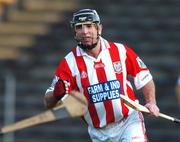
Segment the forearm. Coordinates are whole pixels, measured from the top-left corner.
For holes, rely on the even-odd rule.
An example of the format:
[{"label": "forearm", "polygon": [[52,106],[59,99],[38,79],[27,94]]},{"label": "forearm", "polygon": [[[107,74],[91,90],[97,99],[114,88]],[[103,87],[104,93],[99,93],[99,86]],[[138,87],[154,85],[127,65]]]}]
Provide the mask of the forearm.
[{"label": "forearm", "polygon": [[145,102],[146,104],[145,105],[149,110],[151,115],[154,116],[158,117],[159,115],[159,109],[157,105],[156,104],[155,88],[155,86],[153,80],[152,80],[146,84],[142,89],[142,92],[144,96]]},{"label": "forearm", "polygon": [[142,92],[144,96],[145,101],[146,105],[147,103],[151,103],[156,104],[155,88],[155,86],[153,80],[152,80],[146,84],[142,89]]}]

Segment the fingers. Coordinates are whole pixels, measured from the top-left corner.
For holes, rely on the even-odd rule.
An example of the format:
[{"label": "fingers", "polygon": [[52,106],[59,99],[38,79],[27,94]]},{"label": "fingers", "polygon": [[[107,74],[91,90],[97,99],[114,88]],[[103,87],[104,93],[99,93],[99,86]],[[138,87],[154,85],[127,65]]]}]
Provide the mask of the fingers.
[{"label": "fingers", "polygon": [[158,117],[160,112],[158,106],[156,104],[152,103],[148,103],[144,106],[147,107],[149,110],[151,115],[157,117]]},{"label": "fingers", "polygon": [[60,100],[64,95],[69,93],[69,89],[70,83],[64,80],[60,80],[60,78],[56,83],[53,91],[54,97],[58,100]]},{"label": "fingers", "polygon": [[65,94],[68,94],[69,92],[70,83],[68,81],[64,80],[63,80],[65,87]]}]

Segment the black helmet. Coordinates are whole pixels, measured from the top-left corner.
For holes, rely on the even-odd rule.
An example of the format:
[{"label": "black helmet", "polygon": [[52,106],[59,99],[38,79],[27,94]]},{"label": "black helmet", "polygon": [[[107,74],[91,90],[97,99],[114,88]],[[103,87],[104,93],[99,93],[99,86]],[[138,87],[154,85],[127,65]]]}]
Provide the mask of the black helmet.
[{"label": "black helmet", "polygon": [[87,22],[91,22],[100,24],[100,20],[99,16],[96,11],[97,10],[89,9],[84,9],[80,10],[73,14],[73,18],[71,22],[71,26],[74,27],[74,25],[78,24],[79,23]]}]

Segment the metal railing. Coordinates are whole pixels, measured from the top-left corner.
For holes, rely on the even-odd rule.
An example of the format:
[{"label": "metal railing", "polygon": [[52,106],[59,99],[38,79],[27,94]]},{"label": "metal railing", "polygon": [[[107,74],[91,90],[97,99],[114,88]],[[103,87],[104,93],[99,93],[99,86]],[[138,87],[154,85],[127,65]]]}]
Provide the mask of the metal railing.
[{"label": "metal railing", "polygon": [[[13,123],[15,120],[15,110],[16,94],[16,81],[15,76],[11,73],[9,72],[5,74],[5,79],[4,100],[4,124],[2,125],[7,125]],[[3,142],[14,142],[14,133],[11,133],[3,135]]]}]

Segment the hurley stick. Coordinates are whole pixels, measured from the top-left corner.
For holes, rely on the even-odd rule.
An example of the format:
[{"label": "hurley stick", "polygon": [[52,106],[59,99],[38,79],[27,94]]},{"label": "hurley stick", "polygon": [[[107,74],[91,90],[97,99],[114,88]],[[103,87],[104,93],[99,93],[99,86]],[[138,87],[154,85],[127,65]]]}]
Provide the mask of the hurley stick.
[{"label": "hurley stick", "polygon": [[76,91],[73,91],[69,94],[68,94],[66,98],[59,105],[52,109],[50,109],[32,117],[27,118],[12,124],[5,126],[0,129],[0,134],[8,133],[11,132],[22,129],[32,126],[37,125],[44,123],[45,123],[68,117],[78,117],[83,115],[87,110],[87,101],[84,95],[83,94]]},{"label": "hurley stick", "polygon": [[[134,101],[123,95],[120,95],[121,98],[124,103],[130,107],[136,110],[141,112],[150,113],[150,112],[146,107],[142,105],[137,102]],[[175,118],[165,114],[161,113],[160,112],[159,117],[172,121],[176,123],[179,123],[180,125],[180,119]]]}]

